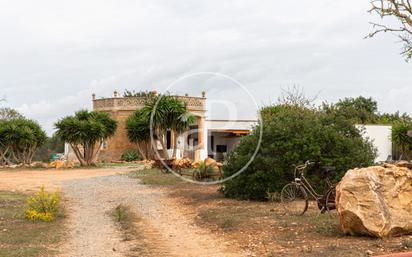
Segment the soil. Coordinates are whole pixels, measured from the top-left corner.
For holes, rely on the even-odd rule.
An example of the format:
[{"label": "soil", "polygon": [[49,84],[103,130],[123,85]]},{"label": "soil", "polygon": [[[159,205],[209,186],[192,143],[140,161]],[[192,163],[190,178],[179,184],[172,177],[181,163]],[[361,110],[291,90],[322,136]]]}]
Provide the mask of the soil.
[{"label": "soil", "polygon": [[[47,190],[60,188],[63,192],[68,211],[67,231],[69,235],[61,246],[61,256],[165,256],[185,257],[204,256],[295,256],[299,257],[310,256],[342,256],[349,257],[385,254],[410,250],[412,246],[412,237],[405,236],[396,238],[378,239],[346,236],[341,233],[336,213],[320,215],[315,206],[311,206],[306,214],[300,217],[292,217],[285,215],[279,203],[272,203],[234,200],[224,198],[218,191],[219,186],[202,186],[178,182],[168,178],[168,185],[143,185],[140,180],[126,175],[130,169],[103,169],[7,171],[0,171],[0,190],[33,190],[44,184]],[[125,237],[124,233],[109,214],[119,204],[129,206],[138,218],[134,223],[135,229],[134,237]],[[158,177],[154,177],[145,181],[156,181]],[[170,175],[160,174],[163,178]]]},{"label": "soil", "polygon": [[[110,169],[84,169],[80,170],[59,170],[0,172],[0,190],[33,190],[43,184],[47,190],[61,188],[64,195],[68,217],[67,227],[69,236],[60,248],[62,257],[111,256],[174,256],[178,257],[207,256],[220,256],[224,257],[239,256],[245,256],[242,252],[232,247],[222,238],[218,237],[207,229],[196,225],[191,216],[183,213],[173,200],[168,198],[165,193],[155,187],[139,184],[138,180],[118,173],[127,172]],[[135,224],[140,237],[133,240],[124,240],[121,230],[117,227],[109,213],[120,204],[129,206],[141,219]]]}]

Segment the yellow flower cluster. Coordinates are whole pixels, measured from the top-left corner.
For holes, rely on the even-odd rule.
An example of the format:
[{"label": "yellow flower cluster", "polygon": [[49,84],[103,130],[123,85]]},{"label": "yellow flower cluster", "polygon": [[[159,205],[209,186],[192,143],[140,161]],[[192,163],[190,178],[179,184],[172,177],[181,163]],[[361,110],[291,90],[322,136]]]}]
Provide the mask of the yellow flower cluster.
[{"label": "yellow flower cluster", "polygon": [[32,196],[27,199],[27,207],[25,211],[25,217],[29,220],[33,221],[38,220],[48,222],[53,221],[59,212],[59,205],[61,197],[59,192],[49,193],[48,194],[45,190],[43,185],[37,194]]}]

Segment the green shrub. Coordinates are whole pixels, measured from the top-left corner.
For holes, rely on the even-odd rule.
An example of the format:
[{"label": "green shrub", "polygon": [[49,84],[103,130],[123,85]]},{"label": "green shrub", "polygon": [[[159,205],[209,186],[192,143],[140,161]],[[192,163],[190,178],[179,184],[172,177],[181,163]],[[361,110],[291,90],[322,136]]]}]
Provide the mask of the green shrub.
[{"label": "green shrub", "polygon": [[404,121],[397,121],[399,122],[395,122],[392,126],[391,138],[393,142],[399,149],[401,153],[406,159],[410,159],[410,158],[409,154],[412,149],[412,137],[408,137],[408,131],[412,130],[412,125],[410,122]]},{"label": "green shrub", "polygon": [[200,180],[204,178],[209,178],[211,174],[213,174],[215,171],[215,164],[211,164],[209,165],[204,161],[200,161],[199,163],[199,167],[195,170],[194,171],[194,177],[199,180]]},{"label": "green shrub", "polygon": [[[324,165],[336,166],[337,172],[333,180],[338,181],[349,168],[368,166],[372,164],[376,156],[376,151],[371,142],[362,138],[361,133],[353,124],[344,117],[334,112],[328,112],[318,109],[286,105],[276,105],[263,108],[261,112],[263,121],[263,131],[261,147],[254,160],[245,171],[233,179],[225,182],[221,190],[227,197],[246,199],[263,200],[267,199],[268,192],[280,192],[283,186],[293,180],[293,165],[301,164],[307,160],[318,160]],[[224,177],[230,176],[239,170],[249,161],[258,143],[260,128],[258,125],[250,135],[243,137],[239,145],[229,156],[227,164],[223,167]],[[307,176],[317,190],[323,190],[324,180],[317,170],[308,170]]]},{"label": "green shrub", "polygon": [[138,153],[134,150],[128,150],[122,154],[121,159],[123,161],[131,162],[132,161],[136,161],[140,159],[140,157]]},{"label": "green shrub", "polygon": [[59,205],[61,198],[60,193],[57,192],[53,193],[47,193],[44,188],[44,186],[42,186],[37,194],[28,198],[27,201],[27,206],[25,210],[25,217],[29,220],[34,221],[38,220],[48,222],[53,221],[59,213],[60,209]]}]

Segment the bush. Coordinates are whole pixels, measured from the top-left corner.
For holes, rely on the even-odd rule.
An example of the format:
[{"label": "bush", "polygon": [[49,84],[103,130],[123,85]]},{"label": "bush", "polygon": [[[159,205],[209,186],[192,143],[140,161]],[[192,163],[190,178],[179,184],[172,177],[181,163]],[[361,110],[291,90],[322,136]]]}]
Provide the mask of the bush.
[{"label": "bush", "polygon": [[195,170],[194,171],[194,177],[198,180],[200,180],[204,178],[209,178],[211,174],[213,174],[215,170],[216,165],[215,163],[211,164],[208,165],[205,161],[200,161],[199,163],[199,167]]},{"label": "bush", "polygon": [[140,157],[138,153],[134,150],[128,150],[122,154],[121,159],[123,161],[129,162],[134,161],[136,161],[140,159]]},{"label": "bush", "polygon": [[[293,165],[301,164],[307,160],[318,160],[324,165],[336,166],[338,172],[333,180],[338,181],[349,168],[368,166],[372,164],[376,156],[376,151],[371,142],[362,138],[361,133],[352,123],[342,116],[333,112],[326,112],[319,109],[286,105],[276,105],[263,108],[261,112],[263,121],[263,133],[261,147],[254,160],[246,170],[234,179],[225,182],[221,190],[227,197],[231,197],[244,199],[263,200],[267,199],[268,192],[280,192],[283,186],[293,180]],[[258,125],[249,136],[243,137],[239,145],[229,156],[227,164],[223,168],[224,176],[229,177],[243,167],[251,157],[258,143],[260,128]],[[316,189],[320,191],[324,189],[323,178],[317,170],[309,170],[307,175]]]},{"label": "bush", "polygon": [[403,121],[399,121],[394,123],[392,127],[391,138],[393,142],[399,149],[402,155],[408,159],[410,159],[410,158],[409,154],[412,149],[412,137],[408,137],[408,131],[412,130],[412,124],[409,122]]},{"label": "bush", "polygon": [[51,194],[46,192],[43,185],[37,194],[28,198],[27,201],[27,207],[25,211],[25,217],[29,220],[34,221],[38,220],[48,222],[53,221],[59,213],[60,208],[59,204],[61,199],[60,193],[56,192]]}]

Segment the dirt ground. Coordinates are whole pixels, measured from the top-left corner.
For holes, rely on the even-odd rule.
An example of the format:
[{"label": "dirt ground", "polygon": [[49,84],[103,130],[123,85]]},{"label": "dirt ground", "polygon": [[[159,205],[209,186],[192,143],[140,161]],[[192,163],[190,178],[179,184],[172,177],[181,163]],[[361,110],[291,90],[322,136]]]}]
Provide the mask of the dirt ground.
[{"label": "dirt ground", "polygon": [[[0,172],[0,190],[17,190],[21,191],[34,190],[43,184],[47,190],[59,189],[63,192],[68,217],[67,224],[68,236],[60,247],[62,257],[115,256],[173,256],[177,257],[210,256],[228,257],[245,256],[242,252],[230,246],[223,238],[217,237],[207,229],[196,225],[192,219],[180,211],[180,206],[176,206],[166,195],[156,188],[149,185],[143,185],[137,180],[125,175],[130,169],[112,169],[39,170],[27,170]],[[119,204],[129,206],[141,218],[135,224],[139,238],[124,240],[122,233],[116,226],[109,214]]]},{"label": "dirt ground", "polygon": [[380,239],[365,237],[357,237],[344,235],[340,229],[338,216],[335,211],[329,214],[321,214],[313,202],[305,215],[299,217],[286,215],[280,203],[245,201],[224,198],[222,194],[218,192],[220,186],[201,186],[164,178],[164,174],[153,174],[149,178],[146,174],[140,176],[143,182],[152,183],[159,181],[158,176],[162,176],[162,185],[151,185],[165,194],[169,202],[173,203],[184,215],[194,221],[197,226],[207,229],[217,237],[223,238],[226,243],[239,250],[247,256],[324,257],[356,257],[371,256],[408,251],[412,251],[412,236],[408,236]]},{"label": "dirt ground", "polygon": [[36,190],[42,185],[49,190],[56,190],[61,188],[64,181],[79,179],[84,179],[96,177],[107,176],[117,174],[123,174],[128,172],[132,169],[125,167],[120,167],[116,168],[105,168],[75,169],[40,169],[18,170],[0,170],[0,190],[21,191],[29,191]]},{"label": "dirt ground", "polygon": [[[283,256],[348,257],[367,256],[412,250],[412,237],[407,236],[395,238],[381,239],[345,236],[340,232],[338,218],[336,213],[321,215],[313,205],[303,217],[292,217],[285,214],[279,203],[244,201],[224,198],[218,191],[219,186],[201,186],[183,182],[169,174],[154,173],[138,170],[131,176],[129,168],[107,168],[101,169],[43,170],[0,171],[0,190],[16,190],[21,191],[34,190],[43,185],[49,190],[62,189],[68,211],[67,229],[69,233],[61,247],[62,256],[174,256],[178,257],[211,256]],[[126,237],[116,225],[108,213],[121,204],[129,207],[138,218],[134,223],[135,231],[134,237]]]}]

